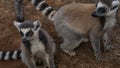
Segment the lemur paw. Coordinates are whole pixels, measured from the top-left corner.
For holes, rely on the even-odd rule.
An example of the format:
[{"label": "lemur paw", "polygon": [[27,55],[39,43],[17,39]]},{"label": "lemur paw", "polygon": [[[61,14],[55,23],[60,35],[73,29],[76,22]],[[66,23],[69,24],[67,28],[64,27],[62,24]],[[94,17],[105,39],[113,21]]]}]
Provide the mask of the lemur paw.
[{"label": "lemur paw", "polygon": [[104,51],[104,52],[113,51],[114,47],[111,45],[106,45]]},{"label": "lemur paw", "polygon": [[74,51],[72,51],[68,54],[71,56],[75,56],[76,54],[76,52]]},{"label": "lemur paw", "polygon": [[63,50],[63,51],[71,56],[75,56],[76,54],[76,52],[72,50],[71,51],[65,50]]},{"label": "lemur paw", "polygon": [[101,61],[103,58],[101,55],[100,56],[96,56],[96,60],[99,61]]},{"label": "lemur paw", "polygon": [[103,58],[101,54],[96,52],[95,55],[97,61],[101,61]]}]

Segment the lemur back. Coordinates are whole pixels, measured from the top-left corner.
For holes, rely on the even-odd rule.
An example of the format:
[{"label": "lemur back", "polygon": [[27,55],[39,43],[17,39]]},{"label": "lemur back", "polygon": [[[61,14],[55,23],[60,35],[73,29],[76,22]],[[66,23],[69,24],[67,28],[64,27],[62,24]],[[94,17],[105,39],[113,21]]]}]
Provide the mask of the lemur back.
[{"label": "lemur back", "polygon": [[32,0],[32,2],[36,8],[37,10],[41,11],[44,16],[48,17],[48,19],[52,20],[54,23],[56,30],[59,34],[64,40],[64,41],[60,46],[63,51],[67,53],[71,56],[74,56],[76,54],[74,50],[77,46],[78,47],[81,42],[85,42],[88,41],[87,36],[89,36],[92,46],[94,50],[94,55],[95,55],[97,60],[101,60],[100,39],[102,36],[105,41],[107,42],[104,42],[105,50],[111,50],[112,48],[110,42],[110,40],[108,38],[109,33],[108,33],[111,28],[115,25],[116,20],[115,16],[116,12],[118,9],[120,2],[119,4],[119,0],[99,0],[96,5],[98,6],[95,6],[95,4],[91,4],[77,3],[69,4],[62,7],[57,11],[55,10],[51,7],[43,0]]}]

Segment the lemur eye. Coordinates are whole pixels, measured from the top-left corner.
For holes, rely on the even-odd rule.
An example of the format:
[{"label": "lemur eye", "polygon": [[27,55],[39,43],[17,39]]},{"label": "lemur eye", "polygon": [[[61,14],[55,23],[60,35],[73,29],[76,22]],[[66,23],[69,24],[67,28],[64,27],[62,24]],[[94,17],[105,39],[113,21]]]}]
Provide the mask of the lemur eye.
[{"label": "lemur eye", "polygon": [[107,11],[106,8],[102,7],[97,10],[101,13],[105,13]]},{"label": "lemur eye", "polygon": [[113,7],[110,9],[113,10],[119,6],[117,5]]},{"label": "lemur eye", "polygon": [[30,31],[26,33],[26,36],[32,36],[33,34],[33,33],[30,29]]},{"label": "lemur eye", "polygon": [[29,36],[32,36],[33,34],[32,30],[29,34]]},{"label": "lemur eye", "polygon": [[23,36],[25,35],[20,31],[20,35]]}]

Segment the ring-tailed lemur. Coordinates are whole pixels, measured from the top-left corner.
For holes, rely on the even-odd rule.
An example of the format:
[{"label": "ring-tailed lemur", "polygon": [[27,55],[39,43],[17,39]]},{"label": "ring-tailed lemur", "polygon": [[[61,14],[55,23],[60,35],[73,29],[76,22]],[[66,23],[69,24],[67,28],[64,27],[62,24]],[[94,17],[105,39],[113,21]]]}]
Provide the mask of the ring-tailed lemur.
[{"label": "ring-tailed lemur", "polygon": [[[17,50],[13,51],[0,51],[0,60],[16,60],[21,59],[21,50]],[[23,22],[24,20],[24,14],[22,1],[24,0],[14,0],[15,7],[16,15],[16,20],[19,22]]]},{"label": "ring-tailed lemur", "polygon": [[[119,0],[99,0],[97,4],[97,7],[95,7],[95,4],[91,4],[77,3],[69,4],[62,7],[57,11],[55,10],[46,3],[45,0],[32,0],[31,2],[33,3],[37,10],[41,11],[43,15],[44,15],[54,22],[55,27],[60,36],[64,39],[64,42],[60,46],[63,51],[67,53],[71,56],[74,56],[76,54],[75,51],[72,51],[77,47],[78,47],[81,42],[89,41],[86,38],[86,36],[89,36],[92,46],[94,50],[94,55],[95,55],[97,60],[100,60],[101,58],[100,42],[100,38],[101,36],[105,37],[102,39],[106,41],[104,44],[106,50],[110,50],[111,48],[110,44],[107,43],[109,43],[107,35],[108,35],[108,30],[112,28],[115,24],[116,20],[116,15],[115,17],[116,12],[118,9],[120,2],[119,4]],[[94,16],[96,15],[99,16],[98,18],[92,17],[91,14]],[[96,9],[96,10],[94,13],[93,11]]]},{"label": "ring-tailed lemur", "polygon": [[103,29],[104,33],[103,31],[103,36],[102,39],[103,37],[103,41],[105,48],[105,50],[111,50],[113,46],[112,45],[110,37],[112,36],[110,32],[115,25],[116,23],[116,19],[117,13],[120,3],[120,1],[118,0],[101,0],[97,3],[95,11],[92,13],[93,18],[94,17],[98,17],[102,20],[100,21],[105,21],[105,23],[100,23],[103,25]]},{"label": "ring-tailed lemur", "polygon": [[40,23],[39,21],[35,21],[33,24],[32,21],[25,21],[24,23],[23,9],[22,11],[23,7],[22,4],[22,0],[15,0],[16,17],[16,18],[18,22],[14,22],[14,24],[18,29],[20,32],[20,33],[22,36],[23,37],[21,45],[21,50],[11,51],[0,51],[0,60],[8,60],[12,59],[13,60],[22,59],[23,62],[30,68],[34,68],[38,67],[45,68],[49,67],[50,68],[55,68],[54,60],[55,44],[53,41],[53,39],[49,36],[47,32],[46,32],[41,28],[40,27]]},{"label": "ring-tailed lemur", "polygon": [[[29,68],[39,68],[37,67],[42,68],[55,68],[54,59],[55,48],[55,44],[52,38],[46,31],[41,28],[41,25],[39,21],[33,21],[35,22],[29,21],[23,21],[25,22],[17,21],[19,22],[14,22],[14,24],[20,33],[22,38],[21,47],[21,58],[24,64],[25,63],[28,67]],[[23,11],[22,8],[22,2],[21,2],[18,0],[17,0],[17,4],[15,5],[19,6],[15,8],[19,11],[16,12],[17,18],[19,20],[24,19],[23,16],[24,18],[22,11]],[[20,15],[17,14],[22,14]]]},{"label": "ring-tailed lemur", "polygon": [[27,68],[39,68],[37,67],[42,68],[55,68],[54,59],[55,48],[55,44],[53,40],[47,32],[41,28],[41,25],[39,21],[33,21],[35,22],[29,21],[25,21],[21,23],[19,22],[14,22],[14,24],[20,33],[22,38],[21,47],[21,52],[22,50],[21,57],[22,61],[29,67]]},{"label": "ring-tailed lemur", "polygon": [[[5,60],[9,60],[8,58],[10,57],[11,60],[11,55],[13,60],[15,58],[17,57],[16,54],[20,54],[17,56],[22,59],[22,60],[28,67],[29,68],[39,68],[37,67],[44,68],[55,68],[54,59],[55,48],[55,44],[53,40],[47,32],[41,28],[41,25],[39,21],[33,21],[35,22],[29,21],[24,21],[24,19],[22,7],[22,1],[20,0],[15,0],[15,4],[16,8],[15,6],[17,12],[16,13],[17,16],[16,17],[18,22],[15,21],[14,24],[20,33],[22,38],[21,43],[21,49],[17,51],[14,52],[16,53],[13,52],[15,55],[12,56],[11,54],[12,52],[6,52],[8,53],[1,52],[0,55],[1,55],[0,58],[4,59]],[[3,55],[6,54],[5,59]]]}]

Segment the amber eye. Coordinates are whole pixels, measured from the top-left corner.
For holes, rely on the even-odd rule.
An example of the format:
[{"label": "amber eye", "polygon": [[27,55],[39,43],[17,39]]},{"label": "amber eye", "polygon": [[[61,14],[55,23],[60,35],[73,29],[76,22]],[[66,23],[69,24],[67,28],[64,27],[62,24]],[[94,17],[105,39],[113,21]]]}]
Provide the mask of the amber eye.
[{"label": "amber eye", "polygon": [[33,34],[33,33],[30,29],[30,31],[26,33],[26,36],[32,36]]},{"label": "amber eye", "polygon": [[110,9],[113,10],[119,6],[117,5],[113,7]]},{"label": "amber eye", "polygon": [[29,34],[29,36],[32,36],[33,34],[32,30]]}]

